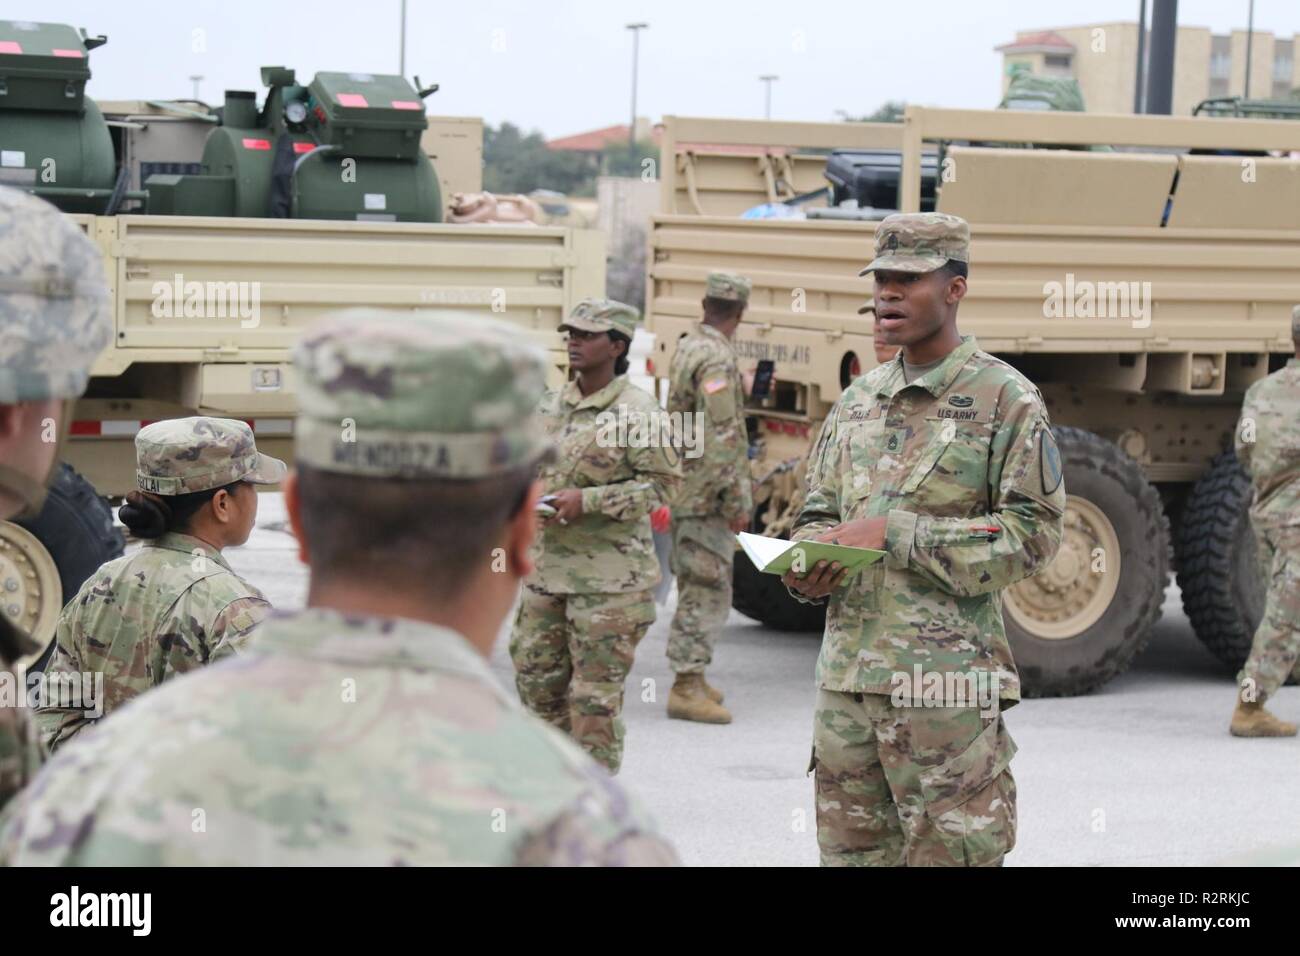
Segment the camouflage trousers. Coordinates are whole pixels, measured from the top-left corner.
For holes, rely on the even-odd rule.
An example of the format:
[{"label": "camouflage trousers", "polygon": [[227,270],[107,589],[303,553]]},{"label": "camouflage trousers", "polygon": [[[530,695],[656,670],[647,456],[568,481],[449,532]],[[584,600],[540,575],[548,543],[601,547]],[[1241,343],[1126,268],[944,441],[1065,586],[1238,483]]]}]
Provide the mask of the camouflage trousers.
[{"label": "camouflage trousers", "polygon": [[553,594],[525,586],[508,649],[516,671],[516,685],[521,701],[531,713],[570,734],[591,756],[616,774],[621,766],[625,733],[621,716],[625,682],[633,664],[635,649],[656,617],[651,591],[605,594]]},{"label": "camouflage trousers", "polygon": [[1238,677],[1241,698],[1246,701],[1264,702],[1282,686],[1300,662],[1300,527],[1257,530],[1261,566],[1268,588],[1263,617],[1255,633],[1248,658]]},{"label": "camouflage trousers", "polygon": [[718,517],[675,519],[673,525],[673,549],[671,568],[677,580],[678,599],[667,642],[667,656],[674,673],[703,673],[712,661],[713,649],[730,610],[732,597],[732,555],[734,551],[734,538],[725,519]]},{"label": "camouflage trousers", "polygon": [[820,689],[816,703],[813,754],[810,770],[814,771],[819,847],[823,866],[975,866],[998,865],[1014,845],[1016,830],[1016,786],[1008,765],[1016,748],[999,715],[985,717],[974,707],[895,707],[888,695],[847,693]]}]

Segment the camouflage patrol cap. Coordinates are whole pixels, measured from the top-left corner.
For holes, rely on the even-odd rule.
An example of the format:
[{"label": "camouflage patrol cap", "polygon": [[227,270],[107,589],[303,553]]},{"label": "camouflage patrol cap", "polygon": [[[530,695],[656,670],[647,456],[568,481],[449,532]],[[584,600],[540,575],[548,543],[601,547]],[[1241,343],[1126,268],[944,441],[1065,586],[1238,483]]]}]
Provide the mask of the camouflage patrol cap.
[{"label": "camouflage patrol cap", "polygon": [[617,331],[631,339],[640,321],[639,312],[632,306],[612,300],[604,299],[584,298],[574,307],[569,316],[558,328],[562,331],[570,328],[592,332]]},{"label": "camouflage patrol cap", "polygon": [[909,213],[891,215],[882,220],[875,232],[875,258],[858,274],[862,276],[877,270],[923,273],[940,268],[950,259],[969,263],[970,230],[967,222],[959,217],[941,213]]},{"label": "camouflage patrol cap", "polygon": [[857,314],[866,314],[875,312],[875,304],[874,299],[870,299],[857,309]]},{"label": "camouflage patrol cap", "polygon": [[747,304],[752,285],[750,280],[746,276],[720,271],[713,271],[707,276],[705,293],[706,297],[739,302]]},{"label": "camouflage patrol cap", "polygon": [[545,387],[547,364],[544,354],[528,342],[517,327],[468,311],[413,313],[369,308],[349,310],[320,321],[307,330],[294,352],[300,407],[295,444],[297,460],[318,470],[382,478],[419,479],[476,479],[504,473],[536,463],[551,447],[536,411]]},{"label": "camouflage patrol cap", "polygon": [[137,458],[137,486],[141,491],[166,496],[186,494],[218,488],[240,480],[258,484],[276,484],[283,480],[287,472],[285,462],[257,452],[252,430],[245,421],[207,417],[190,417],[156,422],[141,429],[135,439]]},{"label": "camouflage patrol cap", "polygon": [[112,335],[110,301],[100,253],[77,225],[51,204],[19,190],[0,186],[0,403],[74,398],[85,392],[93,359],[108,345]]}]

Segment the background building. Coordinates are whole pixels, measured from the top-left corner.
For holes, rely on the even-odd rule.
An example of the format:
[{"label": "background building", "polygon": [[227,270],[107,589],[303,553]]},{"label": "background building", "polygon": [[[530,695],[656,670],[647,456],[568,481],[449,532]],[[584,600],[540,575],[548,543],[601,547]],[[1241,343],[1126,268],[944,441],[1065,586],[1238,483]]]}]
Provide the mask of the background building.
[{"label": "background building", "polygon": [[[1015,41],[995,48],[1003,54],[1002,87],[1004,94],[1013,71],[1025,67],[1037,75],[1071,77],[1078,80],[1088,112],[1129,113],[1133,112],[1139,27],[1135,21],[1108,23],[1017,32]],[[1239,30],[1227,35],[1212,34],[1208,27],[1180,26],[1177,33],[1173,93],[1173,115],[1189,115],[1196,104],[1210,97],[1245,95],[1246,30]],[[1253,35],[1249,94],[1252,99],[1287,98],[1300,83],[1294,51],[1296,38],[1276,38],[1269,32],[1255,31]]]}]

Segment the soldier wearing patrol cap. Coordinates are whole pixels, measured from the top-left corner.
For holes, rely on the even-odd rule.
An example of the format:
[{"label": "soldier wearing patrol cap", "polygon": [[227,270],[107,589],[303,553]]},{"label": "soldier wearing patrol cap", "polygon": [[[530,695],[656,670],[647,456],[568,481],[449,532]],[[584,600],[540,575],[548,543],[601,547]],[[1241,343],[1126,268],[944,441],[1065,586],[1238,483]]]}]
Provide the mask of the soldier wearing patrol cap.
[{"label": "soldier wearing patrol cap", "polygon": [[512,328],[473,313],[415,314],[363,309],[328,319],[309,329],[295,352],[301,411],[296,427],[296,470],[285,482],[285,503],[301,557],[311,568],[306,611],[269,618],[245,652],[154,690],[54,758],[17,803],[0,836],[0,862],[15,864],[586,864],[675,862],[636,803],[572,743],[526,714],[492,675],[487,658],[531,562],[527,554],[535,531],[536,468],[549,447],[535,414],[546,373],[545,358]]},{"label": "soldier wearing patrol cap", "polygon": [[1239,693],[1229,730],[1233,735],[1248,737],[1296,736],[1296,724],[1279,720],[1263,706],[1297,668],[1300,657],[1300,304],[1292,312],[1291,335],[1296,354],[1284,367],[1251,386],[1246,393],[1235,439],[1236,454],[1252,479],[1253,499],[1250,514],[1259,549],[1261,571],[1268,585],[1264,614],[1254,637],[1249,656],[1238,677]]},{"label": "soldier wearing patrol cap", "polygon": [[[43,741],[50,753],[133,698],[175,676],[220,659],[246,646],[251,634],[272,608],[261,592],[238,576],[221,556],[224,549],[245,544],[255,524],[258,501],[257,485],[280,484],[288,470],[283,462],[257,452],[251,427],[241,421],[202,416],[151,423],[136,434],[137,486],[118,513],[122,523],[145,544],[135,553],[107,562],[91,575],[64,609],[57,626],[55,651],[46,670],[47,695],[35,718]],[[103,686],[87,696],[82,674],[102,674]]]},{"label": "soldier wearing patrol cap", "polygon": [[[72,402],[86,390],[92,363],[112,338],[111,306],[99,252],[77,225],[48,203],[27,194],[0,185],[0,519],[39,514],[48,482],[56,467],[61,441],[70,423]],[[32,776],[42,757],[26,707],[0,706],[0,807]],[[18,658],[39,648],[4,615],[0,613],[0,681],[8,683],[15,678],[10,671]]]},{"label": "soldier wearing patrol cap", "polygon": [[557,456],[539,475],[554,512],[546,518],[534,552],[535,570],[527,577],[510,644],[520,698],[532,713],[568,733],[613,774],[621,767],[625,732],[621,716],[625,680],[633,664],[635,649],[655,618],[653,591],[661,576],[649,516],[667,502],[680,484],[681,472],[674,437],[654,397],[628,382],[627,352],[640,317],[634,308],[614,301],[582,300],[559,328],[567,334],[571,381],[544,396],[540,415],[557,448]]},{"label": "soldier wearing patrol cap", "polygon": [[668,640],[667,656],[676,678],[668,700],[668,717],[721,725],[732,721],[721,691],[709,685],[704,672],[712,661],[714,646],[731,607],[734,534],[749,527],[753,509],[748,458],[748,436],[744,413],[745,392],[732,339],[747,306],[752,284],[745,276],[716,271],[707,275],[702,321],[678,341],[670,368],[669,412],[684,415],[683,421],[702,427],[701,455],[683,458],[684,485],[672,505],[673,531],[672,568],[678,583],[678,601]]},{"label": "soldier wearing patrol cap", "polygon": [[876,320],[887,344],[902,346],[900,355],[852,382],[831,411],[809,460],[805,497],[793,537],[884,550],[884,558],[849,577],[838,565],[819,562],[802,575],[791,571],[783,580],[801,601],[830,601],[817,672],[813,757],[821,862],[828,865],[998,865],[1016,841],[1015,785],[1008,766],[1015,749],[998,711],[1019,700],[1019,680],[1004,631],[999,591],[1047,566],[1060,546],[1065,500],[1060,461],[1042,398],[1035,387],[1009,365],[979,350],[974,339],[958,333],[955,314],[967,288],[969,226],[957,216],[927,213],[888,216],[876,229],[875,257],[861,274],[874,273]]}]

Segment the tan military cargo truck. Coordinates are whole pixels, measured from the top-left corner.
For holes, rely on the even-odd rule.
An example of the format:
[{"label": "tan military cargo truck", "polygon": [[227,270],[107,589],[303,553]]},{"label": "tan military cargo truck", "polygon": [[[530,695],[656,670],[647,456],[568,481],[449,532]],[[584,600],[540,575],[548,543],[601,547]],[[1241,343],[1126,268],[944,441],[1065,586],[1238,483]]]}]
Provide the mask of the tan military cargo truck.
[{"label": "tan military cargo truck", "polygon": [[[757,532],[786,535],[801,503],[804,458],[831,406],[851,380],[874,365],[869,316],[857,314],[873,287],[856,274],[872,256],[874,223],[892,208],[835,205],[814,196],[838,150],[879,151],[863,161],[898,165],[896,209],[935,208],[965,217],[972,225],[970,292],[959,310],[959,328],[1034,380],[1047,402],[1063,456],[1069,507],[1061,553],[1046,571],[1004,592],[1004,612],[1017,664],[1030,695],[1086,693],[1121,672],[1143,648],[1159,615],[1172,562],[1188,615],[1200,639],[1229,668],[1242,663],[1263,605],[1248,514],[1249,485],[1231,450],[1243,392],[1290,355],[1289,313],[1300,297],[1300,161],[1300,124],[1277,121],[909,108],[902,124],[796,123],[667,117],[665,124],[660,213],[653,218],[647,294],[655,376],[666,378],[677,339],[698,319],[705,275],[714,267],[743,272],[755,283],[751,305],[735,338],[743,369],[773,359],[774,384],[766,399],[749,401]],[[823,611],[791,601],[774,576],[759,574],[738,555],[734,605],[744,613],[776,628],[820,629]],[[747,219],[739,214],[762,204],[802,209],[802,219]]]},{"label": "tan military cargo truck", "polygon": [[[462,225],[439,223],[166,216],[125,213],[111,216],[72,215],[102,251],[112,302],[116,339],[94,366],[87,394],[77,403],[62,466],[42,516],[29,523],[0,522],[0,610],[44,644],[51,637],[60,608],[95,566],[121,550],[121,538],[99,497],[117,497],[134,487],[134,436],[150,420],[200,414],[247,419],[266,452],[291,460],[296,388],[290,350],[303,327],[326,312],[358,306],[416,310],[468,309],[519,325],[520,332],[553,355],[557,381],[567,363],[557,326],[579,298],[605,294],[604,238],[600,232],[560,227]],[[154,172],[194,172],[211,124],[202,104],[112,102],[100,103],[133,192]],[[481,189],[482,122],[472,118],[431,117],[421,145],[436,163],[443,198]]]}]

